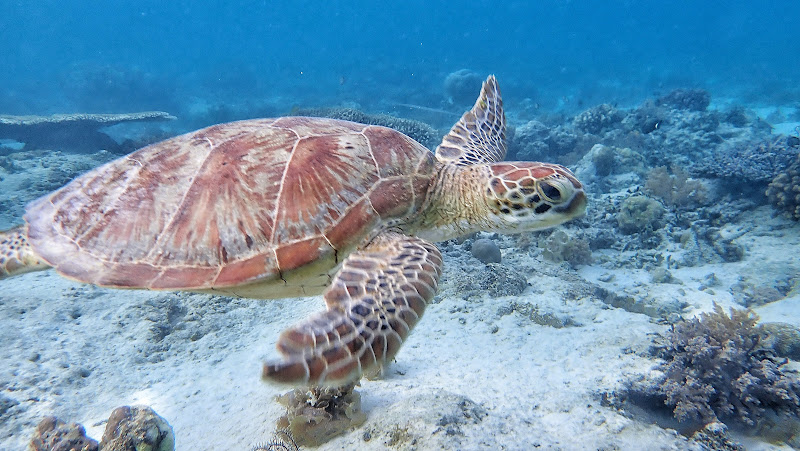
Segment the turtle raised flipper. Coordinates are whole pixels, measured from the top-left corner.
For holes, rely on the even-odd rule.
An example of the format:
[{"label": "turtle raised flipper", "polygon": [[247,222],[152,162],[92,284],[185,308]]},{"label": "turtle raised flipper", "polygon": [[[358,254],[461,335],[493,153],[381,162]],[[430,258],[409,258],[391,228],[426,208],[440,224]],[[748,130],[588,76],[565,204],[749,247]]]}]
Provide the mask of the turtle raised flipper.
[{"label": "turtle raised flipper", "polygon": [[442,256],[434,245],[421,239],[388,231],[380,234],[361,250],[352,253],[344,262],[342,268],[324,294],[328,309],[283,332],[276,346],[285,358],[281,362],[264,364],[262,376],[265,380],[282,382],[338,386],[358,379],[364,374],[375,373],[391,361],[435,294],[442,269]]},{"label": "turtle raised flipper", "polygon": [[472,109],[466,112],[444,137],[441,144],[436,149],[436,156],[439,161],[458,165],[473,165],[483,163],[490,163],[502,161],[506,154],[505,128],[506,128],[501,96],[495,76],[489,76],[483,84],[481,92]]},{"label": "turtle raised flipper", "polygon": [[45,269],[50,267],[37,255],[31,247],[27,239],[27,233],[24,226],[19,226],[9,230],[0,232],[0,279],[32,271]]}]

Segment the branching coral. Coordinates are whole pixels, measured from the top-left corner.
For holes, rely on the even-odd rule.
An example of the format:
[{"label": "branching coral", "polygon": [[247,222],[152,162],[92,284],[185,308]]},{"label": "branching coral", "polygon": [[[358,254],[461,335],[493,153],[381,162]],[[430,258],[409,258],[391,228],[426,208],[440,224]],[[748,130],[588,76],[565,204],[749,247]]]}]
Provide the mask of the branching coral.
[{"label": "branching coral", "polygon": [[664,377],[655,386],[655,390],[673,410],[675,417],[681,421],[698,420],[707,423],[719,420],[754,426],[759,424],[768,410],[784,414],[800,415],[800,381],[781,369],[783,363],[768,344],[761,328],[756,326],[758,318],[752,311],[731,309],[730,317],[716,304],[714,312],[704,314],[697,318],[674,325],[657,346],[660,356],[667,360],[662,366]]}]

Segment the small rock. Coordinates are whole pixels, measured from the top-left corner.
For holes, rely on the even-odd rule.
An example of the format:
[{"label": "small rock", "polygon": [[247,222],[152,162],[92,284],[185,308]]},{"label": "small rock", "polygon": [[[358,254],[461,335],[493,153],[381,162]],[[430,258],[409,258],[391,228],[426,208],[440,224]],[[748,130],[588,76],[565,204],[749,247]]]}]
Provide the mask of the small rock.
[{"label": "small rock", "polygon": [[471,252],[473,256],[485,264],[494,263],[500,263],[502,259],[500,250],[496,243],[492,240],[483,238],[485,239],[479,239],[474,241],[471,248]]}]

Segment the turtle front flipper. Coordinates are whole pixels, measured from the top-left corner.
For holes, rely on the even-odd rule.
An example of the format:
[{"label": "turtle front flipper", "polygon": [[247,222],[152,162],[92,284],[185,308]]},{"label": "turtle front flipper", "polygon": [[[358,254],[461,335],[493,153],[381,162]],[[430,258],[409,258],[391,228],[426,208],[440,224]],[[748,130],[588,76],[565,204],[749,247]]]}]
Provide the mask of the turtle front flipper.
[{"label": "turtle front flipper", "polygon": [[266,362],[263,368],[262,379],[287,383],[337,386],[358,380],[365,374],[376,372],[392,360],[408,335],[422,315],[428,302],[434,297],[442,270],[442,257],[437,248],[429,242],[394,232],[384,232],[376,237],[365,248],[350,254],[324,294],[328,311],[313,316],[282,333],[277,346],[284,358],[281,362]]},{"label": "turtle front flipper", "polygon": [[27,239],[26,226],[19,226],[9,230],[0,232],[0,279],[9,277],[28,272],[47,269],[51,267],[45,262],[34,252]]}]

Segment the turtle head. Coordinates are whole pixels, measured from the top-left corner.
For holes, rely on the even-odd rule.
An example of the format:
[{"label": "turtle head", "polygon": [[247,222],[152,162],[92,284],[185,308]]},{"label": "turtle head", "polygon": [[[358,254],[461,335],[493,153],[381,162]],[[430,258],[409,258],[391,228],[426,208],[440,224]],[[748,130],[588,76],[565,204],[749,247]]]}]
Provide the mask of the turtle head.
[{"label": "turtle head", "polygon": [[587,200],[582,185],[568,169],[560,165],[534,162],[501,162],[489,164],[490,174],[485,193],[489,211],[488,218],[493,230],[502,233],[516,233],[537,230],[555,226],[582,215],[586,209]]}]

